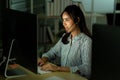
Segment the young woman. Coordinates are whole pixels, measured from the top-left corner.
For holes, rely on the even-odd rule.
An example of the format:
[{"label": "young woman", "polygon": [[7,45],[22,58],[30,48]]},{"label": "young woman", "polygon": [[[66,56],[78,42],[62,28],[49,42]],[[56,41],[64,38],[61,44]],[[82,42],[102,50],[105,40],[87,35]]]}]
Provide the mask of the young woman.
[{"label": "young woman", "polygon": [[[61,17],[63,21],[63,25],[65,29],[66,33],[64,34],[63,35],[60,39],[56,44],[55,46],[51,48],[48,52],[44,53],[40,59],[39,58],[38,63],[42,68],[42,70],[59,71],[68,72],[77,73],[88,78],[90,77],[91,73],[91,53],[92,43],[91,36],[86,26],[85,19],[82,11],[78,6],[74,5],[68,5],[64,10],[61,15]],[[54,64],[45,63],[47,62],[53,58],[57,57],[55,56],[59,56],[61,59],[61,66],[53,65]]]}]

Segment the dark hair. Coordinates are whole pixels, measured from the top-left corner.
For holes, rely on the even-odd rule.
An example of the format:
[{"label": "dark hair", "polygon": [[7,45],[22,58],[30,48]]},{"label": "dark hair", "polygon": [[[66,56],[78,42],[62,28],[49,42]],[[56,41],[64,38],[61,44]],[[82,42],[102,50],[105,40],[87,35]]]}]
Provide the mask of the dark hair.
[{"label": "dark hair", "polygon": [[[84,15],[80,7],[76,5],[71,5],[67,6],[64,10],[61,15],[61,19],[64,12],[67,12],[69,15],[73,20],[73,21],[79,25],[80,31],[84,33],[90,37],[91,37],[91,35],[86,25],[86,23]],[[67,43],[66,42],[67,38],[69,37],[70,33],[66,33],[65,37],[64,35],[62,41],[65,45],[66,44],[69,43],[68,42],[67,40]],[[78,16],[80,19],[80,21],[78,21]],[[66,37],[66,35],[67,35],[67,36]]]}]

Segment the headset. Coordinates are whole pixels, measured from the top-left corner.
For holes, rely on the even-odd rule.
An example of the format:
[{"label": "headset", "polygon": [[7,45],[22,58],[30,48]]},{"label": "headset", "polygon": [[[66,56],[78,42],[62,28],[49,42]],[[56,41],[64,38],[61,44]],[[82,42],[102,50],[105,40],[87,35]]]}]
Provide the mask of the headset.
[{"label": "headset", "polygon": [[[70,34],[71,33],[67,33],[63,36],[62,40],[63,44],[68,44],[69,43],[68,38]],[[70,27],[69,29],[71,29],[74,24],[76,24],[77,25],[79,21],[78,22],[78,18],[74,18],[74,22]]]},{"label": "headset", "polygon": [[76,23],[77,25],[79,21],[78,18],[74,18],[75,25]]},{"label": "headset", "polygon": [[69,29],[73,28],[71,27],[76,24],[77,26],[78,22],[78,18],[76,18],[75,17],[74,22],[69,28]]}]

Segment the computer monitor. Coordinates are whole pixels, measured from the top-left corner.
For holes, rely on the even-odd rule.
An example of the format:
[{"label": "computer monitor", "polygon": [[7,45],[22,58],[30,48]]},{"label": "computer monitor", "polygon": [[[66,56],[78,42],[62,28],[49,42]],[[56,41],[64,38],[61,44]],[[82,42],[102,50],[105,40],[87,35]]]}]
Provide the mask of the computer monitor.
[{"label": "computer monitor", "polygon": [[120,34],[119,36],[120,32],[120,27],[118,26],[112,26],[104,24],[94,24],[93,27],[92,36],[93,34],[93,51],[92,51],[93,53],[92,60],[93,58],[92,63],[93,63],[92,66],[92,80],[116,80],[120,79],[120,61],[119,63],[120,59]]},{"label": "computer monitor", "polygon": [[[14,62],[26,68],[35,73],[37,73],[37,15],[35,14],[28,13],[10,9],[5,9],[3,13],[4,13],[2,17],[3,21],[3,25],[2,29],[3,35],[2,33],[3,37],[2,37],[3,50],[2,57],[7,57],[5,58],[7,59],[5,60],[9,60],[7,58],[10,58],[7,56],[11,55],[10,56],[11,61],[12,60],[14,60]],[[5,70],[6,63],[8,61],[6,61],[5,62],[3,65],[2,71],[4,72]]]}]

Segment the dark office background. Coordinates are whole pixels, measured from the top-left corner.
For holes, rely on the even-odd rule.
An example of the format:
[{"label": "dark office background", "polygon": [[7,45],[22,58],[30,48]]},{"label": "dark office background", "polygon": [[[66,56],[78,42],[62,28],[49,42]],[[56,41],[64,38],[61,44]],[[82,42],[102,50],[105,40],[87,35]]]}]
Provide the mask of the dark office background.
[{"label": "dark office background", "polygon": [[0,0],[0,58],[2,55],[1,51],[2,45],[2,14],[3,10],[6,6],[5,2],[6,4],[6,1],[4,0]]},{"label": "dark office background", "polygon": [[[2,22],[2,18],[1,20],[2,14],[2,10],[6,7],[6,3],[5,5],[6,1],[4,0],[0,0],[0,32],[3,30],[1,30]],[[0,34],[0,35],[1,35],[2,34]]]},{"label": "dark office background", "polygon": [[[0,43],[1,44],[1,40],[2,36],[1,38],[2,28],[2,17],[1,19],[3,10],[6,6],[6,0],[0,0]],[[108,14],[107,17],[108,23],[109,25],[113,25],[113,14]],[[116,17],[116,25],[119,26],[120,26],[120,14],[117,14]],[[120,4],[117,4],[117,8],[115,9],[120,10]],[[2,46],[0,45],[0,48],[2,48]],[[1,54],[0,52],[0,56],[1,58]],[[115,71],[117,69],[116,67]],[[98,75],[100,74],[95,74]],[[96,58],[95,59],[97,58],[95,55]],[[110,57],[112,57],[111,55]],[[118,57],[120,56],[116,56]],[[120,58],[116,58],[118,59]],[[110,72],[109,74],[111,74]],[[110,77],[109,75],[108,77]],[[37,9],[36,10],[37,12]],[[100,55],[101,57],[101,54]],[[99,56],[99,55],[98,54],[98,56]],[[100,58],[98,58],[98,59],[99,59]],[[96,69],[97,69],[97,68],[96,67]],[[99,69],[98,68],[98,70],[99,70]],[[101,70],[101,72],[102,72],[102,71]],[[114,74],[114,76],[115,76],[115,75]],[[102,79],[102,76],[101,77]],[[112,75],[112,77],[113,77],[113,76]],[[116,76],[116,78],[117,78],[117,77]],[[99,77],[99,79],[100,79],[100,78]],[[112,79],[112,78],[111,77],[111,79]]]}]

